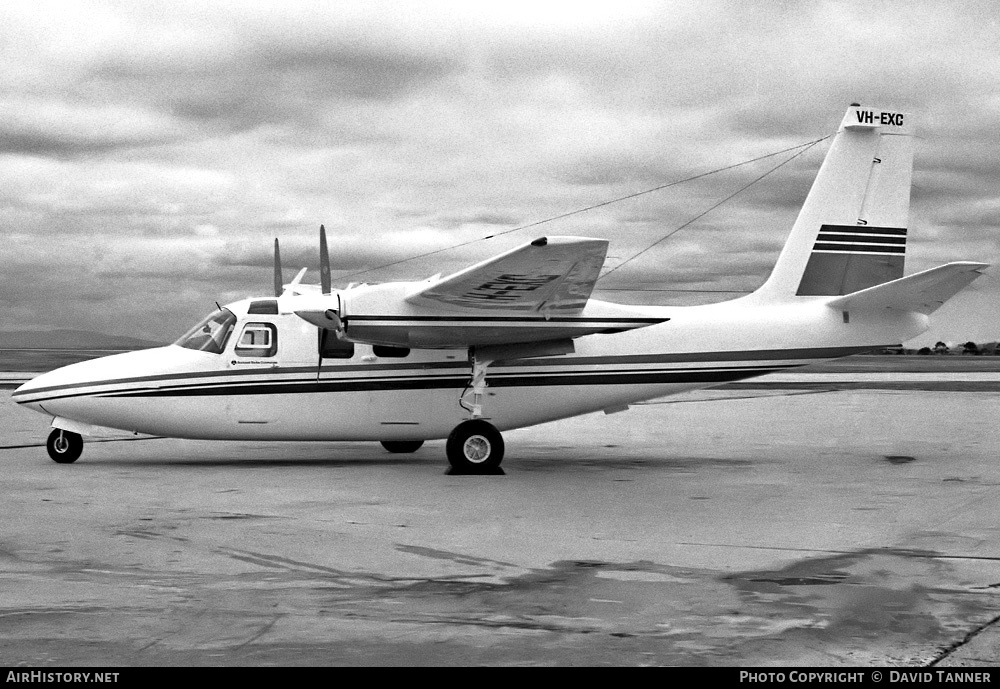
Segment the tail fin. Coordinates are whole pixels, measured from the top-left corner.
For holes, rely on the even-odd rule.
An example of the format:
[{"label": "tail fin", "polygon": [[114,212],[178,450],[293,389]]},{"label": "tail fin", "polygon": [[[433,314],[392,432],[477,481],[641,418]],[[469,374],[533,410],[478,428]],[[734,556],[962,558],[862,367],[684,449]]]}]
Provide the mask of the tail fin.
[{"label": "tail fin", "polygon": [[913,129],[910,115],[851,105],[843,120],[770,277],[756,294],[770,300],[785,300],[797,296],[836,296],[849,294],[903,277],[913,155]]}]

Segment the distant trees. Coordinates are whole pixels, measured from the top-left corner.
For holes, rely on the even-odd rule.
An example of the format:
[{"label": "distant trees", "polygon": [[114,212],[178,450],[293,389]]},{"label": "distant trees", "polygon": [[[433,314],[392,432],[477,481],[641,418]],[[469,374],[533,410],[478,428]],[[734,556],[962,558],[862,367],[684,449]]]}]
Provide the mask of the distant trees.
[{"label": "distant trees", "polygon": [[912,349],[900,347],[885,348],[871,352],[886,355],[892,354],[913,355],[947,355],[958,354],[972,356],[1000,356],[1000,342],[994,341],[978,344],[972,340],[952,348],[946,342],[939,341],[932,347],[925,346],[918,349]]}]

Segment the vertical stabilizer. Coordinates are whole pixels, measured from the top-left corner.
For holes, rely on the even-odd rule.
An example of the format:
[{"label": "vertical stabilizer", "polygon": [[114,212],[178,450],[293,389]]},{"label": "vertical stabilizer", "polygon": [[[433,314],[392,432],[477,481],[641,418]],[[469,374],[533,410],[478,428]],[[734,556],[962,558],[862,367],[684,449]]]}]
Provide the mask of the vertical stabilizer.
[{"label": "vertical stabilizer", "polygon": [[770,300],[784,300],[795,297],[832,296],[845,295],[903,277],[913,155],[913,128],[910,114],[851,105],[843,120],[770,277],[756,294]]}]

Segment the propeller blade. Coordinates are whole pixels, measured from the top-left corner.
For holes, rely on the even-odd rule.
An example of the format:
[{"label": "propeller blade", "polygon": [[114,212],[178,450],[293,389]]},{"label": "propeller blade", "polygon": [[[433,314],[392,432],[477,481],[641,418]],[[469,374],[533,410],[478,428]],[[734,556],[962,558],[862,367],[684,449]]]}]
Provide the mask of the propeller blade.
[{"label": "propeller blade", "polygon": [[322,294],[327,295],[331,294],[331,278],[330,263],[325,228],[322,224],[320,230],[320,267],[321,289]]},{"label": "propeller blade", "polygon": [[281,262],[280,257],[279,243],[277,238],[275,238],[274,243],[274,291],[275,297],[280,297],[283,292],[283,279]]}]

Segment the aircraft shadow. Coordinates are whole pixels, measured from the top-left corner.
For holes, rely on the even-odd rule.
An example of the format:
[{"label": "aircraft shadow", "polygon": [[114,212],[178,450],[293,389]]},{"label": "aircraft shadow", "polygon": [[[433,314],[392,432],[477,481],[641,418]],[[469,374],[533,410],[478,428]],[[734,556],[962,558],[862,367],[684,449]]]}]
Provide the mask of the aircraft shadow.
[{"label": "aircraft shadow", "polygon": [[108,467],[127,466],[140,467],[144,466],[159,467],[220,467],[253,469],[258,468],[293,467],[389,467],[427,465],[432,460],[412,458],[408,459],[390,457],[384,458],[354,458],[350,457],[328,458],[259,458],[229,457],[199,458],[137,457],[126,458],[82,460],[81,463]]}]

